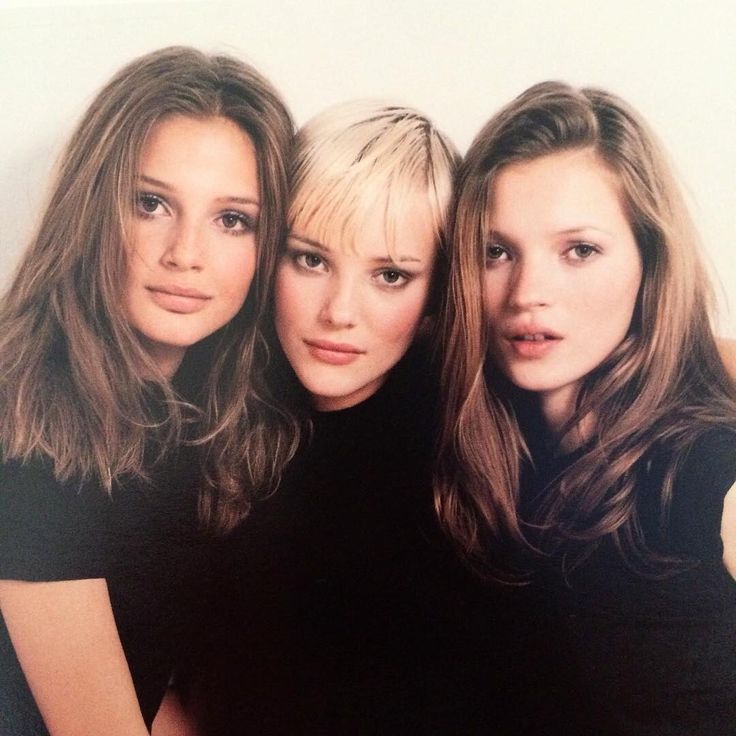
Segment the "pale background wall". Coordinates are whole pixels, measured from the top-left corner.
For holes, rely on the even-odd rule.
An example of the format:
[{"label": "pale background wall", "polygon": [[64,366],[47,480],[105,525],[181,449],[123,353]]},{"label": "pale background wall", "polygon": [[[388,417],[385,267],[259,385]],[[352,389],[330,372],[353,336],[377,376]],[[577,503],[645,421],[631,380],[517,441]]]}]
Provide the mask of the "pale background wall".
[{"label": "pale background wall", "polygon": [[71,127],[98,87],[121,65],[141,53],[174,43],[239,54],[254,64],[281,89],[300,123],[327,104],[356,96],[388,97],[408,102],[430,113],[464,151],[477,129],[498,107],[530,84],[548,78],[600,85],[622,94],[645,114],[667,144],[687,188],[722,297],[721,333],[736,336],[736,149],[736,4],[731,0],[556,0],[464,0],[431,4],[431,0],[269,0],[237,2],[88,2],[0,1],[0,284],[6,283],[43,200],[48,173]]}]

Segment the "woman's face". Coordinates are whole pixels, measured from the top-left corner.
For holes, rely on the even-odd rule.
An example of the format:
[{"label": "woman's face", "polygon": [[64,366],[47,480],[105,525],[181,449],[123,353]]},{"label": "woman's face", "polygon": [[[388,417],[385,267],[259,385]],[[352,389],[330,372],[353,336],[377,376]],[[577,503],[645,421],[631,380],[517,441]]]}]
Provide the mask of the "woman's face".
[{"label": "woman's face", "polygon": [[276,288],[276,329],[283,349],[297,376],[310,395],[317,410],[331,411],[350,407],[373,395],[411,344],[425,311],[436,253],[435,235],[428,206],[418,195],[396,224],[393,248],[387,243],[384,218],[379,215],[359,232],[353,247],[337,243],[317,242],[299,222],[295,223],[277,271]]},{"label": "woman's face", "polygon": [[502,168],[493,185],[490,215],[491,236],[486,247],[485,303],[491,326],[491,344],[496,361],[512,382],[524,389],[541,393],[545,412],[569,417],[582,379],[595,368],[620,344],[629,329],[642,276],[641,256],[622,203],[618,178],[591,149],[582,149],[558,153]]},{"label": "woman's face", "polygon": [[174,374],[187,348],[224,326],[240,309],[247,295],[256,265],[255,235],[259,213],[259,185],[255,150],[251,139],[232,121],[218,117],[201,119],[180,116],[162,119],[154,128],[144,146],[139,165],[136,209],[133,225],[127,289],[125,297],[127,315],[143,344],[166,375]]}]

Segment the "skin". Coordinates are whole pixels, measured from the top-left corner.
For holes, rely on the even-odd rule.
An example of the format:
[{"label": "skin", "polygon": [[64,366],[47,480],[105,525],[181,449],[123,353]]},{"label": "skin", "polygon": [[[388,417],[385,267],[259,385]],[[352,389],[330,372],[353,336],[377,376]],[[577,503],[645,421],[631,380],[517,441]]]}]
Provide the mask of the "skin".
[{"label": "skin", "polygon": [[[571,417],[581,380],[615,349],[628,332],[642,275],[641,257],[622,204],[617,178],[591,150],[578,150],[546,156],[526,163],[514,164],[502,170],[494,185],[490,220],[493,233],[487,252],[484,302],[491,324],[491,345],[496,359],[504,372],[516,385],[539,394],[542,410],[552,432],[559,428]],[[736,578],[736,483],[725,497],[721,531],[726,569]],[[553,334],[559,339],[521,343],[512,338],[531,333]],[[563,437],[562,448],[569,450],[585,438],[585,426],[577,437]],[[733,346],[722,340],[720,347],[727,359]]]},{"label": "skin", "polygon": [[199,119],[176,116],[162,120],[154,129],[142,151],[136,216],[133,222],[126,309],[129,318],[144,344],[165,375],[171,376],[179,365],[187,348],[224,326],[240,309],[247,295],[256,265],[255,231],[259,212],[259,189],[256,154],[252,141],[236,124],[224,118]]},{"label": "skin", "polygon": [[333,411],[353,406],[373,395],[384,382],[389,372],[408,350],[425,313],[437,248],[430,212],[422,197],[418,196],[409,202],[404,215],[396,224],[394,244],[387,243],[385,221],[378,216],[358,231],[354,247],[318,242],[304,224],[294,223],[286,251],[279,264],[276,283],[276,329],[284,351],[297,376],[309,393],[315,408],[324,411]]},{"label": "skin", "polygon": [[[125,309],[130,321],[164,376],[173,375],[187,348],[225,325],[238,311],[246,298],[256,264],[255,233],[259,211],[259,192],[255,151],[250,138],[233,123],[223,118],[195,119],[178,116],[165,119],[154,128],[143,149],[140,167],[137,215],[134,221]],[[0,580],[0,608],[21,665],[51,736],[147,736],[146,729],[112,612],[106,580],[102,579],[49,582]],[[159,723],[171,722],[172,710]],[[174,732],[185,733],[180,722]]]},{"label": "skin", "polygon": [[592,151],[586,149],[545,156],[532,161],[508,166],[497,177],[492,194],[491,220],[492,234],[486,255],[485,286],[485,307],[490,317],[492,350],[502,370],[517,386],[539,393],[542,409],[552,430],[558,429],[571,417],[580,382],[618,346],[628,332],[642,276],[641,256],[621,201],[617,178]]},{"label": "skin", "polygon": [[14,647],[38,707],[51,736],[84,736],[104,733],[116,736],[143,736],[147,734],[112,612],[106,582],[102,578],[54,582],[0,581],[0,607]]},{"label": "skin", "polygon": [[169,688],[166,694],[152,725],[151,736],[204,736],[199,728],[194,714],[188,712],[182,703],[176,690]]}]

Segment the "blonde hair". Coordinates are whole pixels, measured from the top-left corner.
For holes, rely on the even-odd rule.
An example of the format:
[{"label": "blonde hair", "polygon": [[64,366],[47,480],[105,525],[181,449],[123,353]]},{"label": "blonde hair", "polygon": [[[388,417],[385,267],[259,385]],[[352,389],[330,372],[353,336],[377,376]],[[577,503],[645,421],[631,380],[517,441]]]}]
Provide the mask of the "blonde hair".
[{"label": "blonde hair", "polygon": [[[562,83],[547,82],[531,87],[492,118],[474,139],[460,170],[450,267],[450,288],[442,323],[446,352],[443,374],[446,417],[439,462],[436,496],[440,516],[463,551],[477,562],[498,536],[521,537],[516,510],[520,460],[524,448],[513,404],[488,356],[487,319],[482,303],[484,251],[489,235],[487,217],[495,179],[504,167],[564,150],[590,148],[619,178],[624,204],[642,256],[643,274],[635,312],[627,337],[608,359],[585,379],[568,430],[590,415],[595,419],[591,441],[583,455],[548,494],[540,521],[554,543],[577,543],[586,555],[607,535],[631,562],[648,557],[638,523],[633,468],[653,448],[663,443],[674,450],[674,459],[711,425],[732,425],[736,417],[734,387],[723,367],[710,327],[711,292],[699,254],[697,234],[659,142],[638,114],[617,96],[598,89],[575,89]],[[677,464],[673,459],[662,490],[662,512],[664,520]]]},{"label": "blonde hair", "polygon": [[[266,307],[279,244],[284,234],[287,161],[294,131],[290,115],[275,90],[256,70],[229,56],[208,56],[192,48],[171,47],[140,57],[119,71],[95,98],[78,125],[61,158],[48,202],[37,231],[0,306],[0,441],[3,457],[27,460],[37,454],[51,458],[57,478],[95,479],[109,492],[115,480],[125,475],[146,477],[145,451],[154,433],[163,450],[179,440],[192,408],[183,404],[142,347],[121,306],[127,277],[126,232],[134,214],[139,159],[149,133],[162,118],[174,115],[229,118],[251,137],[257,153],[261,208],[257,238],[257,272],[243,308],[230,323],[194,351],[202,377],[196,417],[202,454],[207,456],[206,480],[201,497],[202,516],[215,527],[228,527],[248,509],[249,494],[270,483],[294,441],[292,427],[277,414],[261,376],[267,355],[258,322]],[[165,416],[151,416],[151,390],[161,392],[166,400]]]},{"label": "blonde hair", "polygon": [[[445,257],[448,217],[459,156],[451,141],[423,114],[409,107],[374,100],[359,100],[338,104],[323,111],[310,120],[298,131],[290,171],[291,200],[288,215],[289,226],[294,232],[334,247],[352,248],[360,230],[373,218],[384,217],[386,240],[390,250],[396,246],[394,234],[397,222],[403,217],[407,207],[423,198],[433,222],[438,248],[427,310],[433,312],[437,301],[437,291],[446,281]],[[304,416],[307,397],[282,352],[272,326],[271,338],[279,357],[270,379],[286,405],[299,408],[298,414]]]},{"label": "blonde hair", "polygon": [[453,178],[459,157],[451,142],[424,115],[413,109],[379,101],[359,100],[336,105],[315,116],[298,131],[291,171],[291,200],[288,217],[290,227],[307,228],[314,238],[321,242],[330,242],[350,247],[366,221],[381,211],[385,214],[387,243],[393,243],[396,223],[406,209],[410,198],[418,194],[425,198],[431,215],[438,243],[445,244],[447,212],[452,194]]}]

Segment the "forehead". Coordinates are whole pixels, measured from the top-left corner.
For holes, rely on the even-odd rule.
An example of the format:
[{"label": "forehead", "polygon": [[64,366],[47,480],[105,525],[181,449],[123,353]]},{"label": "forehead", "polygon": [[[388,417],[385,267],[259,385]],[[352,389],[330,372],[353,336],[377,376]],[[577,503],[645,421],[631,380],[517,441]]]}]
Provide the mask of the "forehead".
[{"label": "forehead", "polygon": [[551,154],[528,161],[513,163],[502,168],[496,175],[489,193],[488,213],[491,227],[500,227],[506,222],[520,223],[529,222],[532,214],[535,222],[545,219],[550,226],[571,224],[567,220],[592,218],[596,220],[628,220],[624,211],[621,183],[619,177],[593,149],[577,149]]},{"label": "forehead", "polygon": [[242,159],[255,160],[256,150],[252,139],[241,127],[228,118],[220,116],[207,116],[203,117],[174,114],[163,117],[155,123],[146,137],[140,153],[140,164],[153,160],[164,165],[178,165],[192,159],[205,159],[220,160],[219,166],[231,159],[237,159],[231,163],[231,168],[236,169],[241,163]]},{"label": "forehead", "polygon": [[404,260],[433,261],[437,251],[439,238],[436,217],[427,194],[415,191],[408,196],[400,198],[386,196],[376,201],[373,206],[360,207],[342,212],[334,211],[331,217],[309,216],[297,213],[290,228],[293,235],[318,243],[330,251],[368,259],[388,258],[398,262]]}]

